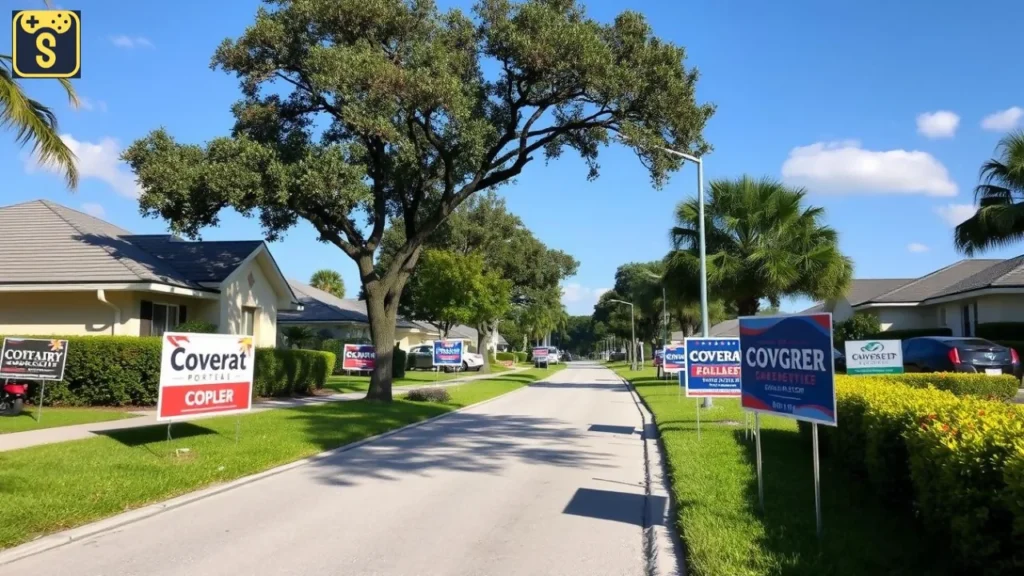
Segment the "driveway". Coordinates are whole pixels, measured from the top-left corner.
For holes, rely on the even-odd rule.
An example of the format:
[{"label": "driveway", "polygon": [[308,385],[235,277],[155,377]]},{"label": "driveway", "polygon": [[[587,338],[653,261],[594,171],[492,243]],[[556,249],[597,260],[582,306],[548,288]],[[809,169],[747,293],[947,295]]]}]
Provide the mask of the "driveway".
[{"label": "driveway", "polygon": [[238,574],[351,575],[643,575],[644,459],[641,416],[630,394],[610,370],[593,365],[573,365],[540,383],[459,413],[84,540],[1,566],[0,574],[234,576]]}]

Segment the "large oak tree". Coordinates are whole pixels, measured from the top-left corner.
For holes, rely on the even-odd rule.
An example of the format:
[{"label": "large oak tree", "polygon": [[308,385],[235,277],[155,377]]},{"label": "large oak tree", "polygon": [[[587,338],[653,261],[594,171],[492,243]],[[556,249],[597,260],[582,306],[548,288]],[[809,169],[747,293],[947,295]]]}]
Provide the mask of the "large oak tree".
[{"label": "large oak tree", "polygon": [[[232,109],[236,121],[231,135],[200,145],[177,143],[168,132],[158,129],[132,145],[124,155],[145,190],[140,200],[143,213],[165,217],[174,232],[194,237],[205,227],[217,224],[220,211],[228,207],[260,218],[268,239],[276,239],[302,218],[356,263],[366,296],[371,336],[378,355],[367,398],[390,400],[395,321],[401,292],[427,238],[458,206],[476,192],[507,183],[540,155],[552,160],[568,148],[577,151],[589,166],[589,178],[598,176],[598,153],[618,133],[649,170],[653,183],[659,187],[680,161],[658,150],[662,145],[701,155],[708,151],[701,132],[714,107],[695,102],[696,71],[684,68],[684,49],[656,37],[642,15],[626,11],[607,24],[588,18],[576,0],[480,0],[470,16],[458,10],[440,11],[432,0],[269,0],[239,39],[223,41],[211,64],[238,77],[244,97]],[[390,217],[403,219],[407,237],[387,270],[379,271],[373,261]]]}]

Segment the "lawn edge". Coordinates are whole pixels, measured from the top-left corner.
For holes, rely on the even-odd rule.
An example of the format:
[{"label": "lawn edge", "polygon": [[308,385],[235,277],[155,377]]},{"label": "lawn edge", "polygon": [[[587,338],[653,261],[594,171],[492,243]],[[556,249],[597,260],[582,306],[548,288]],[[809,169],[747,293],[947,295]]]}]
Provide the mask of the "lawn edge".
[{"label": "lawn edge", "polygon": [[666,452],[654,412],[630,380],[616,373],[631,393],[644,422],[643,438],[647,446],[654,444],[654,450],[645,450],[645,460],[650,455],[646,466],[648,475],[647,483],[650,490],[650,496],[659,496],[665,498],[668,504],[657,519],[658,511],[654,506],[654,499],[648,496],[648,507],[645,517],[645,530],[649,528],[652,532],[652,547],[653,557],[649,559],[647,575],[656,575],[661,574],[686,576],[688,572],[686,546],[681,534],[681,526],[678,526],[678,504],[671,488],[671,473],[667,466]]},{"label": "lawn edge", "polygon": [[[0,551],[0,567],[13,562],[111,531],[184,506],[296,469],[362,446],[442,419],[497,400],[526,389],[531,385],[545,380],[539,379],[518,388],[461,408],[372,436],[311,456],[220,484],[198,490],[160,502],[62,531],[42,536],[32,541]],[[488,379],[475,380],[480,383]]]}]

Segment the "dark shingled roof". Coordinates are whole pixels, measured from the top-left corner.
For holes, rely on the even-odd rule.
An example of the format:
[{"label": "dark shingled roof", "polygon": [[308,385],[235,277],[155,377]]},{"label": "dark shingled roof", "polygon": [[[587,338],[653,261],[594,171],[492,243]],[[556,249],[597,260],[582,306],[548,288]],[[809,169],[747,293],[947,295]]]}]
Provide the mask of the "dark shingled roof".
[{"label": "dark shingled roof", "polygon": [[874,298],[897,289],[915,280],[911,278],[904,279],[856,279],[852,280],[846,296],[849,303],[853,306],[870,301]]},{"label": "dark shingled roof", "polygon": [[[288,283],[299,302],[303,307],[303,311],[278,311],[278,321],[285,323],[344,323],[348,322],[363,323],[368,323],[368,318],[365,301],[355,299],[339,298],[327,292],[318,289],[293,279],[288,279]],[[419,326],[399,318],[395,327],[404,328],[419,328]]]},{"label": "dark shingled roof", "polygon": [[900,287],[869,299],[864,302],[887,303],[910,303],[921,302],[936,296],[949,287],[960,282],[989,267],[1002,262],[1001,260],[981,260],[967,259],[955,263],[910,282]]},{"label": "dark shingled roof", "polygon": [[932,298],[948,296],[970,291],[993,287],[1019,287],[1024,286],[1024,255],[1002,261],[999,261],[964,279],[951,285],[935,294]]},{"label": "dark shingled roof", "polygon": [[263,243],[259,241],[231,242],[189,242],[167,235],[137,235],[95,217],[47,200],[37,200],[0,208],[0,284],[96,283],[151,282],[197,289],[207,289],[199,283],[222,281]]}]

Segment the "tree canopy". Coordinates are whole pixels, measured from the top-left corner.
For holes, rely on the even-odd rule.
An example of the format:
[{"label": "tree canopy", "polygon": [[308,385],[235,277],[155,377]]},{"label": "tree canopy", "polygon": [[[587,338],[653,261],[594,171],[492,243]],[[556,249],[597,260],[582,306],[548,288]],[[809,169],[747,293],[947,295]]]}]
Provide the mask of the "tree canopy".
[{"label": "tree canopy", "polygon": [[[201,145],[177,143],[168,131],[159,128],[131,145],[123,154],[145,191],[139,200],[142,213],[164,217],[174,232],[193,237],[217,222],[224,207],[261,219],[267,239],[277,239],[301,219],[310,222],[323,242],[332,243],[356,262],[366,295],[371,335],[378,359],[367,397],[391,400],[391,354],[399,297],[426,241],[456,208],[475,193],[507,183],[540,156],[553,160],[569,149],[578,153],[589,167],[588,178],[597,177],[599,152],[617,133],[648,169],[652,182],[659,187],[681,161],[659,149],[663,146],[703,155],[709,148],[701,134],[714,106],[695,102],[696,71],[684,67],[685,50],[656,37],[642,14],[626,11],[607,24],[589,18],[576,0],[479,0],[470,16],[458,9],[440,11],[432,0],[267,0],[240,38],[225,40],[216,51],[211,66],[237,76],[243,96],[233,107],[235,122],[231,135]],[[375,267],[374,257],[391,218],[402,218],[406,236],[386,270]]]},{"label": "tree canopy", "polygon": [[[706,195],[706,246],[709,289],[733,305],[738,315],[755,315],[763,299],[777,307],[783,297],[801,295],[817,300],[827,300],[841,295],[849,284],[852,274],[852,261],[840,251],[837,232],[823,223],[823,208],[804,205],[805,190],[791,188],[768,178],[757,180],[745,176],[736,180],[716,180],[711,182]],[[672,236],[677,252],[674,257],[681,267],[697,267],[699,206],[695,198],[678,205]]]},{"label": "tree canopy", "polygon": [[975,188],[975,195],[979,208],[973,216],[957,226],[954,236],[954,243],[957,249],[966,255],[971,256],[989,249],[1012,244],[1024,239],[1024,131],[1015,131],[1001,139],[997,148],[997,157],[986,162],[981,168],[981,183]]},{"label": "tree canopy", "polygon": [[329,293],[339,298],[344,298],[346,293],[343,279],[340,273],[334,270],[328,269],[320,269],[312,274],[310,281],[311,286]]}]

